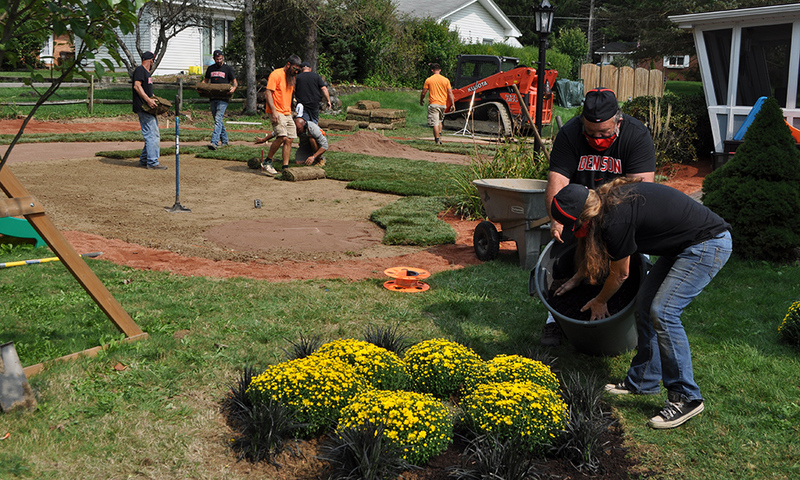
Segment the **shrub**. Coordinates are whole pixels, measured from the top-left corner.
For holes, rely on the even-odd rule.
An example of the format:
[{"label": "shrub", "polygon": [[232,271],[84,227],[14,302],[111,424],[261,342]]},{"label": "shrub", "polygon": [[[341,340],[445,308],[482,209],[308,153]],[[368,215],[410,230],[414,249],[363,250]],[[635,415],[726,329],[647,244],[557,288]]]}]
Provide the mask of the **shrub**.
[{"label": "shrub", "polygon": [[329,435],[320,447],[320,454],[316,457],[329,463],[326,473],[329,480],[380,480],[392,478],[396,478],[403,472],[414,468],[414,466],[402,458],[402,449],[385,437],[385,426],[368,422],[351,428],[344,428]]},{"label": "shrub", "polygon": [[713,149],[711,128],[703,95],[676,95],[668,92],[661,98],[646,96],[638,97],[622,104],[621,108],[623,112],[643,122],[649,129],[654,142],[658,168],[672,163],[689,163],[698,160],[699,155],[708,153]]},{"label": "shrub", "polygon": [[463,398],[461,404],[466,425],[475,432],[496,435],[499,440],[517,440],[521,448],[534,452],[542,452],[546,446],[550,445],[565,425],[568,413],[567,406],[558,394],[547,388],[528,382],[500,382],[483,384],[476,387],[474,391]]},{"label": "shrub", "polygon": [[779,332],[783,340],[795,346],[800,347],[800,301],[795,301],[790,307],[779,328]]},{"label": "shrub", "polygon": [[485,363],[485,368],[466,382],[472,387],[468,390],[474,389],[477,385],[485,383],[512,382],[526,381],[558,393],[560,389],[559,381],[550,368],[541,362],[516,355],[499,355]]},{"label": "shrub", "polygon": [[264,403],[275,400],[283,403],[293,411],[298,422],[308,424],[299,432],[305,436],[312,436],[326,427],[333,426],[340,415],[341,410],[356,394],[371,388],[367,379],[357,373],[356,368],[336,358],[315,355],[300,359],[288,361],[271,366],[252,380],[247,392],[253,404]]},{"label": "shrub", "polygon": [[499,146],[496,150],[493,158],[489,159],[479,155],[473,156],[469,169],[456,171],[453,175],[453,179],[457,186],[452,195],[457,214],[472,219],[483,218],[487,217],[477,189],[472,182],[477,179],[511,178],[546,179],[549,167],[542,152],[535,152],[531,145],[523,141],[516,141]]},{"label": "shrub", "polygon": [[579,373],[573,373],[564,378],[563,397],[569,408],[569,416],[567,424],[562,433],[556,441],[553,450],[557,457],[567,459],[574,468],[579,471],[587,471],[593,475],[600,473],[602,455],[604,445],[602,436],[614,422],[611,413],[603,410],[601,400],[604,390],[602,381],[595,375],[587,377]]},{"label": "shrub", "polygon": [[316,356],[339,359],[353,366],[358,374],[368,380],[374,387],[385,390],[393,390],[404,389],[410,385],[411,380],[407,372],[405,363],[394,353],[368,342],[354,339],[340,339],[323,345],[316,351]]},{"label": "shrub", "polygon": [[[240,411],[237,418],[238,422],[238,427],[231,441],[231,448],[238,453],[239,460],[246,459],[254,463],[265,461],[275,464],[274,457],[292,446],[286,441],[296,435],[294,434],[306,426],[296,422],[294,412],[281,402],[269,398],[264,402],[253,404],[249,402],[240,402]],[[238,403],[238,399],[233,401]]]},{"label": "shrub", "polygon": [[476,353],[467,347],[445,339],[432,339],[415,344],[406,351],[404,359],[413,382],[415,391],[433,394],[437,397],[444,398],[457,392],[463,385],[466,379],[476,373],[482,361]]},{"label": "shrub", "polygon": [[359,427],[370,423],[384,426],[383,436],[395,446],[402,449],[404,459],[411,463],[419,465],[440,454],[445,450],[452,440],[452,421],[448,408],[432,396],[413,392],[372,390],[361,394],[342,410],[342,414],[339,424],[339,430]]},{"label": "shrub", "polygon": [[731,224],[735,253],[745,258],[781,262],[796,258],[795,250],[800,244],[800,225],[797,221],[800,216],[800,154],[776,100],[770,96],[764,103],[744,136],[744,140],[731,160],[705,177],[703,184],[703,203]]},{"label": "shrub", "polygon": [[530,480],[540,478],[537,474],[541,467],[527,452],[516,444],[516,439],[501,440],[495,435],[478,435],[469,443],[464,452],[461,467],[452,468],[450,476],[462,480],[506,479],[523,480]]}]

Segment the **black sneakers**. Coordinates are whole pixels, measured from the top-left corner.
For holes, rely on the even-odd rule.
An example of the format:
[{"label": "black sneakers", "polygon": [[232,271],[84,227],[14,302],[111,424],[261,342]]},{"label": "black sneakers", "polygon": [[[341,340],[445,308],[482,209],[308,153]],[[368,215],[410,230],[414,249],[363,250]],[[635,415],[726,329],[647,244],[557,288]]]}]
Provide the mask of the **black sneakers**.
[{"label": "black sneakers", "polygon": [[680,394],[673,392],[668,392],[668,399],[666,400],[664,409],[660,411],[658,415],[650,419],[648,425],[655,429],[666,429],[678,427],[700,413],[704,410],[704,404],[702,400],[696,400],[688,402],[684,401]]},{"label": "black sneakers", "polygon": [[542,335],[540,341],[540,345],[551,347],[560,345],[562,333],[561,329],[556,322],[546,323],[542,330]]}]

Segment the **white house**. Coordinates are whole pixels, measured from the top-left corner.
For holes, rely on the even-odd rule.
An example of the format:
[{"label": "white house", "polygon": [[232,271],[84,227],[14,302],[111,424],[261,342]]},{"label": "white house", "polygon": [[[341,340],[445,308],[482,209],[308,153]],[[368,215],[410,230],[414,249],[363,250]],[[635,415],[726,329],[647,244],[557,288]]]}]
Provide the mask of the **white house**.
[{"label": "white house", "polygon": [[[154,74],[161,75],[188,73],[197,69],[202,72],[202,67],[213,61],[212,56],[213,51],[217,49],[223,50],[231,36],[231,25],[241,10],[224,1],[215,0],[209,2],[211,13],[202,27],[195,26],[184,29],[169,41],[166,52]],[[150,14],[146,13],[141,18],[140,27],[141,33],[140,46],[142,51],[155,51],[157,42],[158,26],[157,22]],[[135,44],[135,33],[123,37],[125,44],[136,56],[138,51]],[[96,56],[96,60],[111,59],[106,49],[101,49]],[[141,59],[136,58],[137,65]],[[76,38],[76,44],[81,41]]]},{"label": "white house", "polygon": [[477,43],[484,44],[503,43],[516,47],[522,46],[518,39],[522,35],[518,28],[492,0],[443,0],[436,2],[428,0],[394,0],[399,12],[413,17],[422,18],[430,17],[438,21],[447,20],[450,24],[450,29],[458,33],[462,42],[472,44]]},{"label": "white house", "polygon": [[725,156],[731,150],[733,138],[745,121],[760,96],[774,96],[782,108],[787,122],[795,128],[800,128],[800,13],[800,4],[790,4],[672,16],[668,18],[679,27],[692,31],[697,51],[699,67],[715,144],[715,156]]}]

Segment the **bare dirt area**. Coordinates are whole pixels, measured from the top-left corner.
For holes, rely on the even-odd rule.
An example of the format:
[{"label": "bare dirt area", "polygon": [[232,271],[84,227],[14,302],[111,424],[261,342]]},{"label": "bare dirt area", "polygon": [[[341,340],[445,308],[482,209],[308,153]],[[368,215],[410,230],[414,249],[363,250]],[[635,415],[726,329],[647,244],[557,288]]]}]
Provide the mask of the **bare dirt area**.
[{"label": "bare dirt area", "polygon": [[[102,259],[141,269],[166,271],[189,276],[235,277],[239,276],[277,281],[317,278],[381,278],[386,268],[403,265],[426,269],[433,273],[479,263],[472,247],[472,235],[476,222],[443,215],[459,235],[455,244],[427,248],[381,245],[383,231],[368,220],[371,212],[396,200],[396,196],[345,189],[345,183],[326,179],[301,182],[285,182],[264,176],[241,163],[202,159],[186,155],[180,156],[179,204],[192,212],[168,213],[176,202],[175,158],[163,156],[160,161],[171,168],[165,171],[150,171],[138,167],[138,159],[118,160],[93,156],[99,150],[141,148],[142,142],[104,142],[71,144],[18,144],[13,151],[8,165],[31,193],[45,204],[47,213],[79,253],[103,252]],[[347,137],[332,135],[332,150],[383,156],[466,164],[470,159],[464,155],[424,152],[398,143],[377,132],[361,132]],[[29,122],[27,133],[55,133],[101,131],[139,131],[138,121],[79,122]],[[698,191],[711,162],[674,166],[670,184],[689,194]],[[4,120],[0,122],[0,133],[16,133],[21,120]],[[514,242],[502,242],[500,256],[516,256]],[[255,208],[255,199],[261,200],[262,208]]]}]

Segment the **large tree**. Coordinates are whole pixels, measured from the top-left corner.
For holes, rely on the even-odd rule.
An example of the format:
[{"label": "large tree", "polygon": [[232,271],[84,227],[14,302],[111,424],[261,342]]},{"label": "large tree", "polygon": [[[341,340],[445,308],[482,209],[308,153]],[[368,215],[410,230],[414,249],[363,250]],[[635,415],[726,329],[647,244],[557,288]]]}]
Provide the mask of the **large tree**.
[{"label": "large tree", "polygon": [[[0,162],[0,170],[5,165],[13,148],[23,133],[28,123],[40,106],[51,97],[63,82],[71,79],[77,74],[89,79],[91,73],[85,69],[88,64],[93,66],[95,75],[100,76],[104,73],[106,66],[113,68],[113,64],[109,59],[102,62],[95,61],[95,54],[101,46],[107,48],[114,59],[119,60],[117,37],[115,28],[127,34],[133,31],[136,21],[136,12],[141,5],[140,0],[0,0],[0,29],[3,41],[0,45],[0,66],[5,61],[7,56],[5,40],[30,33],[30,25],[49,25],[56,36],[71,33],[82,40],[76,49],[74,58],[54,67],[54,72],[58,75],[40,95],[36,103],[24,120],[17,134],[10,143]],[[31,70],[30,78],[25,79],[27,83],[40,82],[44,81],[42,75]]]},{"label": "large tree", "polygon": [[156,70],[161,61],[166,53],[169,42],[181,32],[188,28],[206,26],[211,14],[206,0],[157,0],[146,2],[137,14],[138,18],[134,31],[136,52],[133,52],[123,40],[123,32],[117,32],[117,42],[124,55],[120,57],[129,74],[132,75],[139,62],[142,53],[150,48],[142,48],[141,44],[142,28],[150,30],[152,24],[158,28],[155,32],[156,44],[153,50],[156,55],[152,71]]}]

